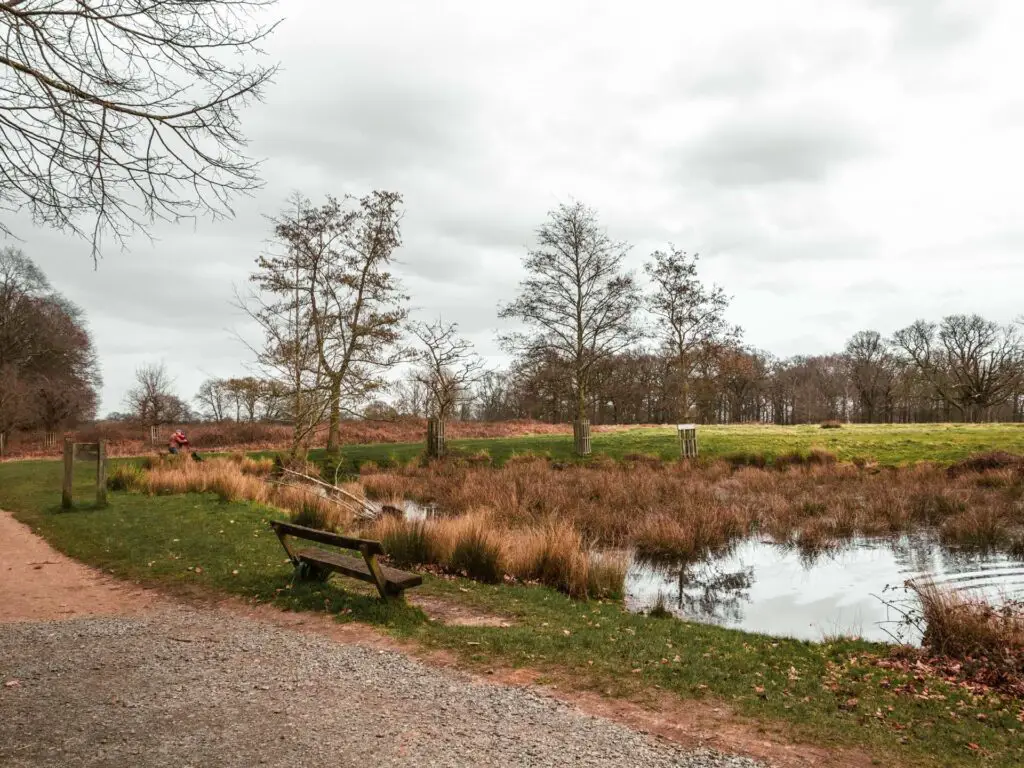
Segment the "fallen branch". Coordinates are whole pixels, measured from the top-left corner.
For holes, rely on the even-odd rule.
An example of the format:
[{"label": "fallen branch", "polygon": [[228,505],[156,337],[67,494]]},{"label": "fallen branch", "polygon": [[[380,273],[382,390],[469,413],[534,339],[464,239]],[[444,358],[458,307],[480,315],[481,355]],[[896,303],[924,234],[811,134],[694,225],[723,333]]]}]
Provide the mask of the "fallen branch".
[{"label": "fallen branch", "polygon": [[319,485],[354,501],[360,505],[365,512],[376,515],[378,511],[365,500],[348,492],[341,488],[314,477],[286,468],[282,468],[284,472],[301,478],[309,482]]}]

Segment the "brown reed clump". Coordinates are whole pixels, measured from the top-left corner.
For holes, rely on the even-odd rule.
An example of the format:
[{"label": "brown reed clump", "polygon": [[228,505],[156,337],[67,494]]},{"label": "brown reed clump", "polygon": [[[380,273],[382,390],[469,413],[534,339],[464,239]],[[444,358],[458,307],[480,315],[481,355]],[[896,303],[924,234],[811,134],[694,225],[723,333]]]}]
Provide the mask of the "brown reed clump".
[{"label": "brown reed clump", "polygon": [[944,544],[985,551],[995,549],[1010,539],[1008,526],[1001,509],[980,506],[957,514],[945,520],[940,527],[940,538]]},{"label": "brown reed clump", "polygon": [[1009,674],[1024,675],[1024,605],[1013,601],[997,606],[979,598],[971,597],[959,592],[940,588],[931,582],[911,586],[920,600],[924,627],[923,644],[932,654],[993,665]]},{"label": "brown reed clump", "polygon": [[412,521],[392,516],[377,518],[366,534],[380,540],[392,562],[403,565],[433,565],[451,573],[462,574],[486,583],[495,583],[507,577],[521,581],[542,583],[577,598],[598,597],[614,599],[623,595],[628,559],[625,553],[595,552],[589,550],[580,534],[565,521],[552,521],[537,526],[509,529],[497,524],[489,513],[472,512],[464,516]]}]

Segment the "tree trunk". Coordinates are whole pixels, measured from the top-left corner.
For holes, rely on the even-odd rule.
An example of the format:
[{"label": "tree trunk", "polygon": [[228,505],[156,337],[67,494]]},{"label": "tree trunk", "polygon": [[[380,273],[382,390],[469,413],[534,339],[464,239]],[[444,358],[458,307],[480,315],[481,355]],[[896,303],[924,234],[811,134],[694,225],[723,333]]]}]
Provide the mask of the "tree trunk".
[{"label": "tree trunk", "polygon": [[328,454],[337,454],[340,450],[340,426],[341,416],[340,412],[341,388],[341,383],[340,378],[332,382],[330,395],[331,399],[330,403],[329,424],[328,440],[326,449]]}]

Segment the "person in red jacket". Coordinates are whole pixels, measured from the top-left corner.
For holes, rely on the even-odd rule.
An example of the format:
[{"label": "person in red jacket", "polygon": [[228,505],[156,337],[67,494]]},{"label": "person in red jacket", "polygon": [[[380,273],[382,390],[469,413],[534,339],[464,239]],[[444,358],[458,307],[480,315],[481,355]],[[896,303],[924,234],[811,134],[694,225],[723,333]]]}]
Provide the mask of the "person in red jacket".
[{"label": "person in red jacket", "polygon": [[189,442],[183,431],[179,429],[174,432],[171,437],[169,443],[169,452],[172,454],[176,454],[183,449],[188,449],[190,446]]}]

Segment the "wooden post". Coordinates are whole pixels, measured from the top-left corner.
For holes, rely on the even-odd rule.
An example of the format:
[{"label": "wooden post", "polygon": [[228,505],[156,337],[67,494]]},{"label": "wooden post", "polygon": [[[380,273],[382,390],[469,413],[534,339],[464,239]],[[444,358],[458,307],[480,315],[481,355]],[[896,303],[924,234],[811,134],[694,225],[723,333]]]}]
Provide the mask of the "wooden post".
[{"label": "wooden post", "polygon": [[151,446],[155,446],[157,441],[157,427],[154,425],[150,425],[150,436]]},{"label": "wooden post", "polygon": [[445,423],[443,419],[433,417],[427,419],[427,455],[432,458],[440,458],[444,456],[446,451],[445,438]]},{"label": "wooden post", "polygon": [[581,456],[587,456],[591,454],[590,423],[588,419],[581,419],[573,422],[574,442],[574,450],[576,455]]},{"label": "wooden post", "polygon": [[0,460],[4,457],[5,450],[6,434],[5,432],[0,431]]},{"label": "wooden post", "polygon": [[61,505],[63,509],[71,509],[73,505],[72,486],[73,486],[74,450],[74,444],[71,440],[66,438],[64,444],[63,460],[64,464],[63,486],[62,493],[62,501]]},{"label": "wooden post", "polygon": [[96,484],[97,482],[96,495],[96,506],[103,507],[107,506],[106,467],[106,440],[99,440],[98,444],[97,457]]}]

